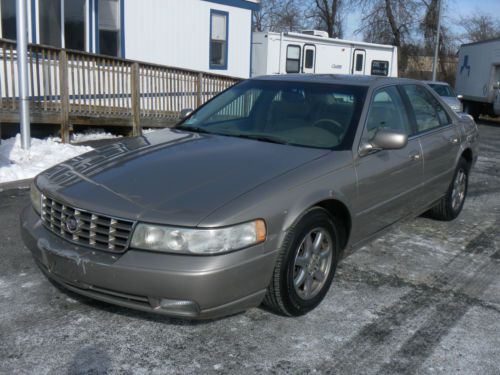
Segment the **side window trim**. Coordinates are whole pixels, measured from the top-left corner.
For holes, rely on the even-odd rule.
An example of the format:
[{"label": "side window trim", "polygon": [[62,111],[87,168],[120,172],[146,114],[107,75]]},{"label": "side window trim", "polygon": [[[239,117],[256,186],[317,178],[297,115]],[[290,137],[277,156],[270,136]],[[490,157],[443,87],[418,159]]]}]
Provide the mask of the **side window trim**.
[{"label": "side window trim", "polygon": [[[210,19],[209,42],[209,70],[227,70],[229,57],[228,55],[229,51],[229,12],[224,11],[216,9],[210,9]],[[224,58],[223,64],[213,64],[213,56],[212,45],[214,41],[222,42],[220,40],[216,40],[212,38],[213,28],[214,16],[225,17],[225,30],[224,51],[222,51]]]},{"label": "side window trim", "polygon": [[403,90],[403,85],[400,84],[396,85],[396,86],[404,104],[405,110],[409,120],[412,132],[409,136],[409,139],[413,137],[418,136],[418,131],[415,113],[408,97],[404,89]]}]

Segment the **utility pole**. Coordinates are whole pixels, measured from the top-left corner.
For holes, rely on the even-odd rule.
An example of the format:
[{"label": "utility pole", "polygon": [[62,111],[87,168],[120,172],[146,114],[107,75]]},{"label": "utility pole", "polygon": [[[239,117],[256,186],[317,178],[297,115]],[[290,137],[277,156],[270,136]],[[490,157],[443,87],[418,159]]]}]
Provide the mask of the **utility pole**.
[{"label": "utility pole", "polygon": [[27,11],[27,0],[16,0],[16,12],[17,34],[17,55],[18,77],[19,94],[20,116],[21,144],[23,149],[29,149],[31,141],[30,132],[30,121],[28,81],[27,48],[28,34]]},{"label": "utility pole", "polygon": [[437,22],[436,39],[436,40],[433,63],[432,80],[436,81],[438,58],[439,51],[440,37],[441,15],[442,0],[438,0],[438,18]]}]

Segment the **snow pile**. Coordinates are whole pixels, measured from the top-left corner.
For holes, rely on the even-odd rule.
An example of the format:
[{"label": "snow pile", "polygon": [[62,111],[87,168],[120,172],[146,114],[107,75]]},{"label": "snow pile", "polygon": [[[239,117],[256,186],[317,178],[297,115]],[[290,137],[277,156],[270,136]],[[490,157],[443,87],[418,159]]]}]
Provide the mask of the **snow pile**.
[{"label": "snow pile", "polygon": [[86,152],[93,150],[93,148],[86,146],[77,146],[61,143],[61,139],[53,136],[43,140],[31,138],[31,147],[28,151],[21,148],[21,139],[18,133],[15,138],[3,140],[0,145],[0,183],[31,178],[35,176],[42,171],[50,167],[63,161]]},{"label": "snow pile", "polygon": [[111,133],[105,132],[103,130],[99,129],[94,129],[96,130],[91,130],[84,133],[73,133],[71,136],[71,142],[77,143],[95,140],[106,139],[110,139],[123,137],[120,135],[115,135]]}]

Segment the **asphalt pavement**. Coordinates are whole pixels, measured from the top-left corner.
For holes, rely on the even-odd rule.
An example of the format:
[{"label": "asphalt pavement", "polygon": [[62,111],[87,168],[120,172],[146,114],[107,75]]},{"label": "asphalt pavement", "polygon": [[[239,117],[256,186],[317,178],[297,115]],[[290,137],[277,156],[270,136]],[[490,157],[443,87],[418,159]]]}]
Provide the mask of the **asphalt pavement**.
[{"label": "asphalt pavement", "polygon": [[54,287],[39,271],[20,238],[18,216],[21,209],[30,202],[28,191],[24,189],[0,190],[0,374],[255,374],[259,373],[281,374],[500,374],[500,124],[488,123],[480,126],[481,154],[470,179],[469,194],[462,214],[454,222],[438,222],[423,217],[404,222],[379,239],[343,260],[330,290],[323,303],[310,314],[297,318],[284,318],[261,308],[214,321],[190,322],[138,312],[87,299]]}]

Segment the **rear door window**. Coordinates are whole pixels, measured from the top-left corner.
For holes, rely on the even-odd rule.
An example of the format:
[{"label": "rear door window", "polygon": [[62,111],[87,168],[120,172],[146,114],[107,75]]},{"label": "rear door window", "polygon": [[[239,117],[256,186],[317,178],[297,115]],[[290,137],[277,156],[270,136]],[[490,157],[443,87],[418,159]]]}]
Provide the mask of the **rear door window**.
[{"label": "rear door window", "polygon": [[425,87],[418,85],[403,85],[403,90],[406,95],[407,96],[415,118],[417,127],[417,132],[420,133],[428,131],[451,123],[451,121],[443,106],[438,101]]}]

